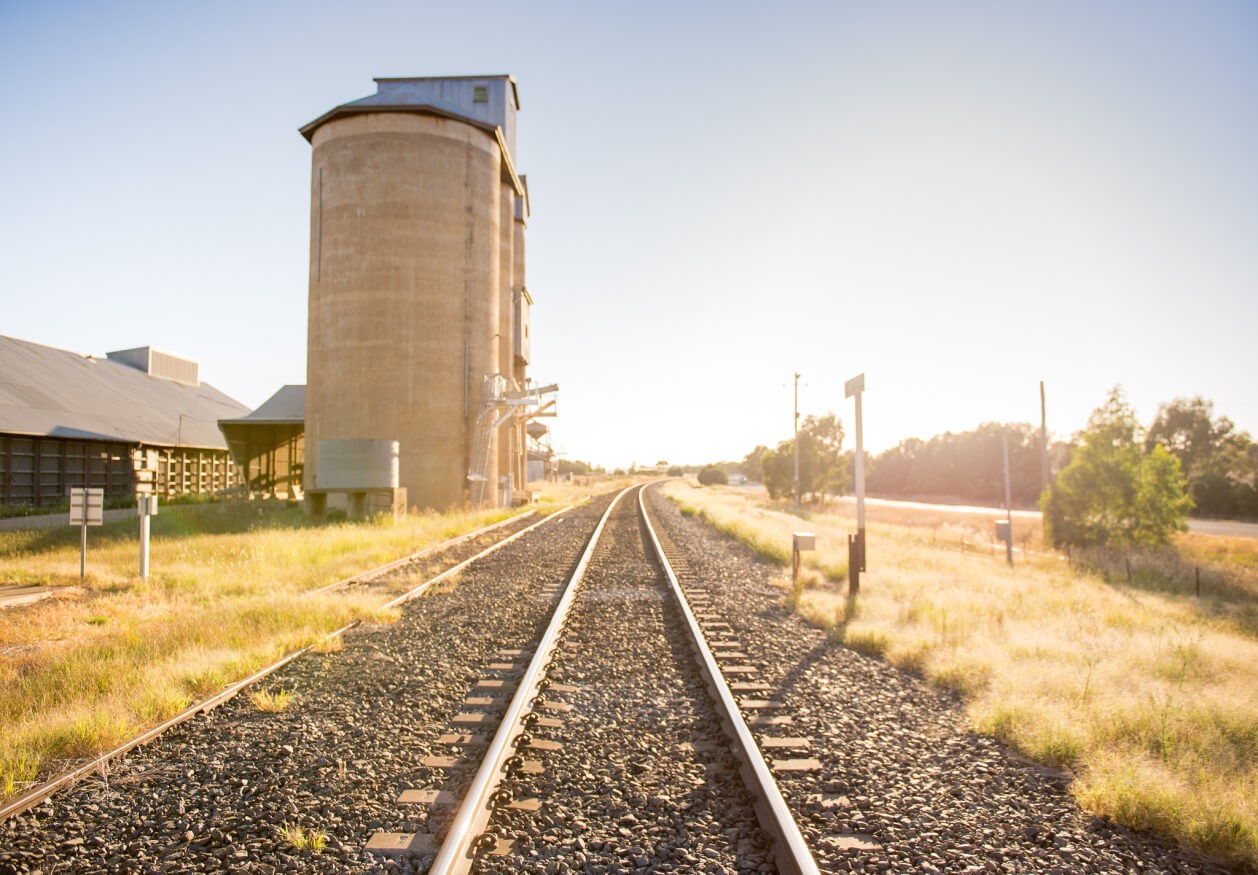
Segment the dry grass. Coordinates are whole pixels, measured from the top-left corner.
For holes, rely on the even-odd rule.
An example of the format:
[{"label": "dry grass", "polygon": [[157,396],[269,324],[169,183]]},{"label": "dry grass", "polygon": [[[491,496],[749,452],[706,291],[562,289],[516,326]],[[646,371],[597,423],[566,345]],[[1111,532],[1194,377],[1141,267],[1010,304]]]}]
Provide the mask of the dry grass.
[{"label": "dry grass", "polygon": [[1185,533],[1178,538],[1177,545],[1185,557],[1206,564],[1223,563],[1232,567],[1240,567],[1258,573],[1258,539],[1217,536],[1197,533]]},{"label": "dry grass", "polygon": [[299,850],[306,850],[317,854],[326,847],[329,837],[327,833],[314,829],[307,829],[297,825],[285,822],[278,830],[280,837],[293,848]]},{"label": "dry grass", "polygon": [[285,712],[292,704],[292,693],[282,689],[274,692],[260,690],[253,692],[250,696],[250,701],[258,711],[270,713]]},{"label": "dry grass", "polygon": [[[1258,636],[1245,621],[1258,599],[1242,585],[1208,587],[1200,599],[1176,581],[1183,568],[1147,566],[1128,583],[1125,575],[1104,574],[1056,555],[1022,555],[1010,570],[999,553],[975,539],[962,546],[952,514],[936,526],[883,522],[871,512],[868,522],[868,570],[854,605],[846,598],[846,533],[855,527],[846,513],[794,515],[735,489],[695,489],[676,483],[667,490],[678,501],[780,563],[785,561],[792,528],[816,531],[820,550],[804,559],[816,575],[813,586],[784,595],[804,617],[832,631],[836,639],[966,694],[972,724],[1039,760],[1072,772],[1075,797],[1088,809],[1132,826],[1173,836],[1231,865],[1258,867]],[[1210,551],[1204,536],[1193,536],[1184,553]],[[1243,545],[1229,545],[1223,555],[1247,552]],[[1216,562],[1212,572],[1223,576],[1227,570]]]},{"label": "dry grass", "polygon": [[342,635],[333,635],[319,641],[314,644],[310,647],[311,652],[324,654],[340,652],[344,649],[344,643]]},{"label": "dry grass", "polygon": [[574,504],[590,497],[620,490],[637,481],[633,478],[625,477],[613,477],[602,475],[588,475],[577,478],[572,482],[534,482],[529,484],[529,488],[540,493],[540,509],[544,513],[551,509]]},{"label": "dry grass", "polygon": [[[57,771],[62,762],[104,751],[287,653],[316,642],[355,619],[389,623],[399,612],[377,612],[378,600],[351,590],[304,598],[303,593],[505,517],[504,511],[411,515],[402,520],[320,523],[305,519],[297,509],[225,504],[165,508],[154,520],[149,581],[138,578],[138,526],[133,519],[89,531],[88,577],[76,595],[6,610],[0,628],[0,800]],[[68,528],[0,533],[0,583],[42,583],[74,592],[79,586],[78,530]]]}]

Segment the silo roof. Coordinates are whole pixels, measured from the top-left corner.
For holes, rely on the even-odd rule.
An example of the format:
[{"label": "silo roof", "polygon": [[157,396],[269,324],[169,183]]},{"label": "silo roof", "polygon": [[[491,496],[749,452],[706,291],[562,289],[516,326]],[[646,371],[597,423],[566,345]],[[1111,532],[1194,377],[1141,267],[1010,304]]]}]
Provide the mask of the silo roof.
[{"label": "silo roof", "polygon": [[194,386],[154,377],[130,365],[0,335],[0,432],[15,434],[222,450],[228,447],[217,425],[219,419],[243,415],[249,409],[205,382]]},{"label": "silo roof", "polygon": [[[377,93],[335,107],[299,129],[304,138],[311,142],[317,129],[328,122],[347,115],[381,112],[397,112],[436,115],[462,122],[485,131],[497,139],[504,158],[504,178],[512,182],[519,196],[525,196],[525,189],[514,166],[515,112],[519,107],[518,88],[513,77],[505,74],[482,76],[402,77],[376,77]],[[467,96],[475,94],[477,82],[494,85],[483,102]]]}]

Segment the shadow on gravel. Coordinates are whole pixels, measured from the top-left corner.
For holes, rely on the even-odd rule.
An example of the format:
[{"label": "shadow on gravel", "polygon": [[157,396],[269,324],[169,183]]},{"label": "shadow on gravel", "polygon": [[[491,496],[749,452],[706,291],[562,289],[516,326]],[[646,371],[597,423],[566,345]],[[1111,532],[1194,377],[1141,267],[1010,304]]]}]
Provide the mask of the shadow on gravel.
[{"label": "shadow on gravel", "polygon": [[803,676],[808,672],[811,667],[833,648],[833,642],[822,639],[786,674],[780,685],[780,692],[784,694],[792,691]]}]

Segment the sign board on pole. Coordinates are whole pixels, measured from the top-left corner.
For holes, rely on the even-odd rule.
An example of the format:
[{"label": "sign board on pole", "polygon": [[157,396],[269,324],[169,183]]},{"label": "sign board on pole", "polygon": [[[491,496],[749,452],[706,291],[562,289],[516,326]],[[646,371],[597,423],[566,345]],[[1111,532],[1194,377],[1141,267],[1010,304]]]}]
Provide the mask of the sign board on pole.
[{"label": "sign board on pole", "polygon": [[865,387],[864,385],[865,375],[863,373],[845,382],[845,397],[851,397],[856,394],[863,391]]},{"label": "sign board on pole", "polygon": [[70,497],[69,524],[80,526],[81,533],[80,579],[85,579],[86,567],[87,529],[90,526],[102,526],[103,520],[104,488],[71,488]]},{"label": "sign board on pole", "polygon": [[103,488],[70,488],[70,498],[69,525],[98,526],[103,525],[103,514],[104,492]]},{"label": "sign board on pole", "polygon": [[135,492],[139,495],[153,493],[155,486],[155,479],[156,472],[153,470],[140,469],[134,471]]}]

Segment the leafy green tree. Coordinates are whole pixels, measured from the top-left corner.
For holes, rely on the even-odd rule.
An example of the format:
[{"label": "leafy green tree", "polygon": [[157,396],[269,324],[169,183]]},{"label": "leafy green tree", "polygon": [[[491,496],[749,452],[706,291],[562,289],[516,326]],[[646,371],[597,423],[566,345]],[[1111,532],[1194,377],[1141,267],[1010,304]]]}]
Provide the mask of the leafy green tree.
[{"label": "leafy green tree", "polygon": [[849,484],[847,468],[842,450],[845,434],[842,422],[831,412],[819,417],[806,416],[799,433],[801,492],[811,494],[814,500],[830,495],[845,492]]},{"label": "leafy green tree", "polygon": [[667,473],[668,477],[682,477],[684,474],[684,469],[675,465],[668,468]]},{"label": "leafy green tree", "polygon": [[1212,403],[1198,396],[1191,399],[1180,398],[1162,406],[1145,439],[1146,449],[1160,443],[1178,459],[1198,510],[1206,516],[1229,517],[1244,514],[1257,479],[1258,467],[1253,463],[1252,442],[1248,434],[1238,431],[1226,416],[1214,417]]},{"label": "leafy green tree", "polygon": [[761,454],[760,461],[762,472],[761,480],[764,484],[771,498],[776,500],[793,495],[793,440],[788,440],[780,443],[776,450],[767,450]]},{"label": "leafy green tree", "polygon": [[715,465],[708,465],[701,469],[698,475],[698,482],[703,485],[724,485],[728,483],[728,477],[726,473],[722,468]]},{"label": "leafy green tree", "polygon": [[1070,462],[1041,497],[1046,539],[1056,546],[1074,545],[1167,544],[1173,534],[1186,528],[1184,520],[1193,503],[1186,494],[1178,459],[1158,444],[1146,452],[1139,439],[1140,428],[1119,387],[1114,388],[1104,404],[1093,412]]},{"label": "leafy green tree", "polygon": [[[841,421],[832,412],[823,416],[806,416],[799,431],[799,463],[801,493],[811,496],[813,500],[845,491],[849,483],[848,461],[842,451],[844,429]],[[794,439],[789,439],[779,443],[776,451],[758,447],[744,461],[745,466],[754,455],[761,470],[761,479],[772,498],[777,499],[794,495]]]},{"label": "leafy green tree", "polygon": [[763,445],[759,445],[744,457],[741,467],[742,473],[749,480],[757,482],[764,482],[763,457],[771,451]]}]

